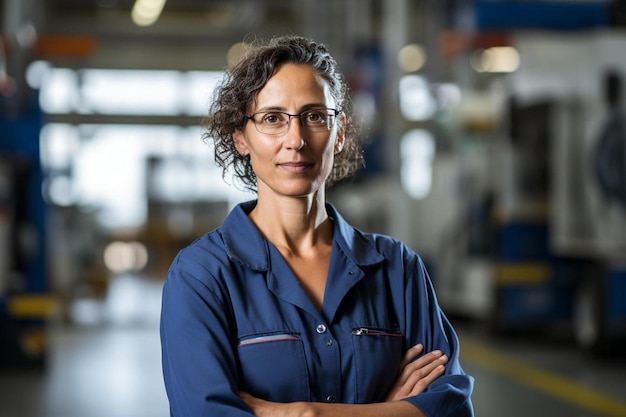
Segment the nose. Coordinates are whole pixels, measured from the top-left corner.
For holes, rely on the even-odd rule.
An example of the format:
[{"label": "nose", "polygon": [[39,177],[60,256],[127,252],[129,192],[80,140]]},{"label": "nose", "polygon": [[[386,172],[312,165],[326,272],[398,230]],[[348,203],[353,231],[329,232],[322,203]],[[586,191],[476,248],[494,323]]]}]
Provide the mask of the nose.
[{"label": "nose", "polygon": [[285,147],[292,149],[299,150],[304,146],[303,131],[301,123],[299,117],[295,116],[291,116],[288,125],[288,129],[284,136],[283,142]]}]

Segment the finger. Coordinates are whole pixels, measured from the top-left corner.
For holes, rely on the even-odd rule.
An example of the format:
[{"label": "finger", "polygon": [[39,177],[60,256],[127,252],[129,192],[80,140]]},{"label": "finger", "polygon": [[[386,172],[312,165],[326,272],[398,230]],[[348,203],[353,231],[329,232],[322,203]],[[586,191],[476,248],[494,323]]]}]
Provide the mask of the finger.
[{"label": "finger", "polygon": [[[445,373],[445,365],[449,359],[443,352],[436,350],[425,355],[407,364],[403,367],[386,398],[387,401],[399,400],[422,392],[435,380]],[[411,352],[407,352],[404,359],[415,357]],[[421,351],[424,346],[417,345],[413,353],[418,350]]]},{"label": "finger", "polygon": [[429,357],[419,363],[412,363],[405,368],[403,378],[403,385],[410,388],[421,383],[423,385],[427,385],[440,376],[445,370],[445,365],[448,361],[448,357],[442,353],[433,352],[433,355],[429,355]]},{"label": "finger", "polygon": [[401,384],[404,382],[413,371],[412,369],[406,369],[410,364],[415,363],[415,358],[419,356],[422,352],[424,348],[422,344],[418,344],[408,349],[400,363],[399,368],[398,380],[397,382]]},{"label": "finger", "polygon": [[445,368],[443,364],[437,364],[434,368],[426,370],[422,369],[417,370],[412,374],[408,375],[404,381],[397,380],[396,382],[388,394],[387,399],[389,401],[404,399],[405,398],[416,395],[424,391],[431,383],[444,374]]},{"label": "finger", "polygon": [[416,369],[420,369],[428,366],[432,364],[443,364],[447,363],[448,359],[446,355],[442,352],[440,350],[436,350],[425,355],[408,364],[406,367],[407,371],[413,373]]},{"label": "finger", "polygon": [[440,365],[444,365],[448,362],[449,358],[444,354],[439,351],[437,352],[432,352],[425,356],[411,363],[405,367],[406,372],[412,374],[417,374],[426,375],[438,366]]},{"label": "finger", "polygon": [[[421,369],[426,367],[434,363],[439,364],[445,364],[447,361],[447,357],[440,350],[436,350],[425,355],[405,365],[400,375],[404,374],[405,376],[410,375]],[[426,373],[430,372],[434,367],[430,367]]]},{"label": "finger", "polygon": [[409,387],[413,387],[421,379],[427,376],[437,368],[444,365],[448,362],[448,357],[439,351],[435,351],[411,363],[405,367],[398,378],[398,382],[403,385]]},{"label": "finger", "polygon": [[406,384],[405,388],[410,388],[407,396],[411,396],[416,395],[422,392],[434,381],[445,373],[445,366],[441,364],[436,366],[432,371],[423,377],[415,380],[411,387],[411,380]]},{"label": "finger", "polygon": [[400,364],[399,368],[402,369],[412,361],[420,354],[421,354],[424,348],[422,344],[418,344],[408,349],[400,363]]}]

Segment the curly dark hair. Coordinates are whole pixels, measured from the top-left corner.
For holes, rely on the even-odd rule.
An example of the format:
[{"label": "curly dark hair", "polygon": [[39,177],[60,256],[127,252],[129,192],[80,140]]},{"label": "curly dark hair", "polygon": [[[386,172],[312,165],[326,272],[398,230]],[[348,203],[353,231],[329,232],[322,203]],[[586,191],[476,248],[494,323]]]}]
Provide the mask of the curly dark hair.
[{"label": "curly dark hair", "polygon": [[345,137],[343,149],[335,157],[333,169],[325,184],[329,185],[338,182],[354,174],[363,164],[362,146],[357,134],[357,128],[353,113],[353,106],[348,87],[342,75],[338,72],[337,63],[323,44],[296,35],[287,35],[273,38],[266,42],[258,41],[248,45],[243,57],[227,70],[221,82],[215,90],[208,117],[203,121],[203,140],[214,145],[215,161],[222,169],[223,179],[231,168],[233,177],[241,181],[246,189],[257,192],[257,179],[248,156],[243,156],[236,150],[232,134],[245,126],[247,111],[259,92],[280,66],[290,63],[310,65],[327,82],[337,107],[345,115],[345,119],[338,118],[339,123],[344,123]]}]

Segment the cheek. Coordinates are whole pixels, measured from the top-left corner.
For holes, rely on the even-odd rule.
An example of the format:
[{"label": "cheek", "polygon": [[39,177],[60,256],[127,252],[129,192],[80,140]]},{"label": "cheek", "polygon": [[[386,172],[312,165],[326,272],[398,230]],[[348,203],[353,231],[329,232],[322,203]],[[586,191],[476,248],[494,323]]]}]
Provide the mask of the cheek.
[{"label": "cheek", "polygon": [[322,158],[322,165],[327,168],[330,172],[334,163],[335,154],[334,150],[335,146],[333,145],[332,145],[327,146],[327,147],[323,153]]},{"label": "cheek", "polygon": [[280,147],[273,144],[262,143],[258,142],[253,142],[248,144],[248,153],[253,170],[263,169],[263,165],[272,164],[276,157],[276,155],[280,153]]}]

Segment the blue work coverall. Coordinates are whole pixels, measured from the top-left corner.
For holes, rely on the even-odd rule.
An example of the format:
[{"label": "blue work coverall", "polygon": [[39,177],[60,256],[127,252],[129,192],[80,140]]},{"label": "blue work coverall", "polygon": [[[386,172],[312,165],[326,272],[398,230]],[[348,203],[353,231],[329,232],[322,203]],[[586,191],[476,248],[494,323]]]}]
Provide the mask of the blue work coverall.
[{"label": "blue work coverall", "polygon": [[329,203],[326,208],[333,225],[333,244],[322,310],[318,311],[276,248],[264,239],[247,215],[257,202],[252,201],[235,206],[220,227],[204,235],[178,254],[171,266],[163,290],[161,324],[162,366],[172,417],[251,416],[251,411],[238,395],[241,390],[263,399],[280,402],[304,401],[354,403],[382,402],[397,376],[400,362],[407,349],[420,342],[426,353],[438,349],[450,357],[445,373],[420,394],[406,399],[430,417],[473,416],[471,397],[473,378],[465,374],[459,363],[459,346],[456,334],[437,302],[431,283],[420,257],[403,243],[384,235],[363,233],[349,225]]}]

